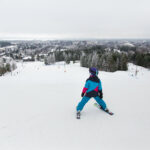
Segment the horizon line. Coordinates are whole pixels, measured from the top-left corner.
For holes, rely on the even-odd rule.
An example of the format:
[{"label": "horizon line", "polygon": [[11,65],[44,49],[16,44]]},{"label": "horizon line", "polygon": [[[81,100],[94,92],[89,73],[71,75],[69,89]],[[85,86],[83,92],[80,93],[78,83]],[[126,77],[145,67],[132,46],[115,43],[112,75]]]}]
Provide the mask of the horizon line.
[{"label": "horizon line", "polygon": [[9,38],[11,39],[7,38],[0,38],[0,41],[82,41],[80,40],[85,41],[100,40],[150,40],[150,38],[143,38],[139,37],[141,38],[50,38],[52,39],[48,38]]}]

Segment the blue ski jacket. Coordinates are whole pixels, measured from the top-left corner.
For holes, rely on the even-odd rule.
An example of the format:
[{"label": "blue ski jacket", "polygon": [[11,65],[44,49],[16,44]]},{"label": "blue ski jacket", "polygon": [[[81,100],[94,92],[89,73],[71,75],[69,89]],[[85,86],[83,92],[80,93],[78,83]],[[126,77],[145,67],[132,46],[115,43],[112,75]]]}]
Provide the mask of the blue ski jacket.
[{"label": "blue ski jacket", "polygon": [[85,92],[85,96],[90,97],[94,97],[98,96],[98,92],[101,91],[102,91],[102,89],[101,80],[96,76],[90,76],[86,81],[85,85],[82,91],[84,94]]}]

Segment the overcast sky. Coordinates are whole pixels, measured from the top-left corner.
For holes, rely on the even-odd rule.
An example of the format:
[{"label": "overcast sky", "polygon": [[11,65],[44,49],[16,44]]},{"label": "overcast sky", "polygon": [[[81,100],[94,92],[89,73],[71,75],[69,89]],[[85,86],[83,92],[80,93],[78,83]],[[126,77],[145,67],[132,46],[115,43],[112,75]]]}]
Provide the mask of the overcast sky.
[{"label": "overcast sky", "polygon": [[93,38],[143,38],[150,38],[150,0],[0,0],[0,39],[11,39],[16,38],[25,39],[32,38],[36,39],[40,38],[55,39],[62,39]]}]

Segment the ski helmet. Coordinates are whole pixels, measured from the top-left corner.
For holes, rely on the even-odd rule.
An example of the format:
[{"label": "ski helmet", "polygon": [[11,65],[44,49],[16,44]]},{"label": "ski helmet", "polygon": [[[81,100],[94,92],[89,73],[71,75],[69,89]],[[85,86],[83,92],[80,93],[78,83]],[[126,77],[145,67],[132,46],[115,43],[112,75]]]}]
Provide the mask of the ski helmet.
[{"label": "ski helmet", "polygon": [[90,67],[89,70],[90,74],[96,76],[94,75],[98,75],[98,70],[96,68],[92,67]]}]

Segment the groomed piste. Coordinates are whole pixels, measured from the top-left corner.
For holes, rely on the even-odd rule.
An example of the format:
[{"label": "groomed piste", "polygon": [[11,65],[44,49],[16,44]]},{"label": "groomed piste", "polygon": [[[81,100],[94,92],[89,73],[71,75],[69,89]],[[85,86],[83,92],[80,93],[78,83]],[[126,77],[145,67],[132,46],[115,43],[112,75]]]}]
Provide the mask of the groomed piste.
[{"label": "groomed piste", "polygon": [[[149,150],[150,146],[149,142],[150,136],[150,75],[150,71],[144,68],[130,64],[129,65],[129,71],[118,71],[113,73],[100,71],[99,76],[102,82],[104,98],[110,110],[112,110],[116,115],[111,116],[93,106],[95,102],[92,98],[85,107],[82,113],[82,118],[79,120],[76,119],[76,107],[81,98],[81,92],[85,82],[85,79],[89,77],[88,68],[80,67],[79,63],[64,65],[64,62],[57,63],[53,65],[46,66],[41,62],[17,63],[18,68],[13,72],[0,77],[0,150]],[[135,75],[135,70],[138,69],[137,75]]]}]

